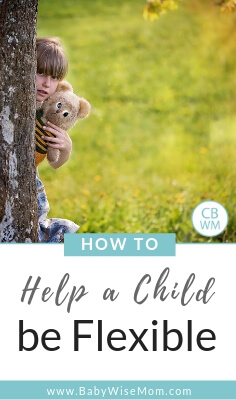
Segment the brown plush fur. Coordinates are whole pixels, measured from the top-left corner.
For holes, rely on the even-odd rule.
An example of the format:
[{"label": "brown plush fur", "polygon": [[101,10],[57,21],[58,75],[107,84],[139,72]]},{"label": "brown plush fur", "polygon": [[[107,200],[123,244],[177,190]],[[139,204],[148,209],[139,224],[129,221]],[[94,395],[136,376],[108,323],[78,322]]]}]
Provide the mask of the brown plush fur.
[{"label": "brown plush fur", "polygon": [[[58,85],[57,91],[44,102],[42,107],[43,111],[42,120],[46,125],[47,121],[52,123],[66,131],[70,130],[75,124],[78,120],[85,118],[89,115],[91,107],[88,101],[83,98],[81,98],[74,94],[72,87],[69,82],[65,81],[61,81]],[[47,157],[50,162],[56,162],[59,157],[59,150],[48,147],[47,152]]]}]

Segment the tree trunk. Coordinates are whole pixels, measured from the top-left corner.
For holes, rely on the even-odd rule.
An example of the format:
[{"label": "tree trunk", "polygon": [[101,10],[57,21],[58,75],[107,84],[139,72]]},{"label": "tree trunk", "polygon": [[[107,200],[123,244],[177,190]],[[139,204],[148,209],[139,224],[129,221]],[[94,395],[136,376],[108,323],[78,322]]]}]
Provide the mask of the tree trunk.
[{"label": "tree trunk", "polygon": [[38,242],[37,228],[38,224],[37,209],[35,156],[35,141],[34,137],[35,121],[35,85],[36,63],[35,49],[36,37],[36,21],[38,0],[0,0],[0,100],[0,242]]}]

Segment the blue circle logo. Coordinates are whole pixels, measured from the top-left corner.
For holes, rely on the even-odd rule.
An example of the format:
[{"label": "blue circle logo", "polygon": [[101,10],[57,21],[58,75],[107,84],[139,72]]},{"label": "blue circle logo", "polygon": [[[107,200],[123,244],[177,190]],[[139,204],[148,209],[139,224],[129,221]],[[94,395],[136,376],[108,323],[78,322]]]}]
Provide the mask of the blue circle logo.
[{"label": "blue circle logo", "polygon": [[213,201],[206,201],[197,205],[194,210],[192,216],[192,221],[194,229],[201,235],[207,237],[213,237],[218,235],[224,231],[228,223],[228,214],[226,210],[220,203]]}]

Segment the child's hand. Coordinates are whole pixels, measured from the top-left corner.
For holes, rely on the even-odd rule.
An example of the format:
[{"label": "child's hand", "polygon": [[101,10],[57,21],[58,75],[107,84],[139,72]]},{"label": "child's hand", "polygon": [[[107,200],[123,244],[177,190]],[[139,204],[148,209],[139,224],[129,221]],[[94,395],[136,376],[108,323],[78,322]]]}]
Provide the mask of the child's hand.
[{"label": "child's hand", "polygon": [[46,141],[48,146],[49,147],[57,149],[61,150],[60,151],[59,161],[52,163],[49,162],[50,164],[53,168],[57,168],[59,167],[67,161],[70,156],[72,148],[72,141],[70,137],[67,132],[55,125],[49,122],[47,122],[48,126],[44,126],[43,128],[53,134],[55,137],[46,136],[42,136],[42,139]]},{"label": "child's hand", "polygon": [[45,136],[41,137],[46,141],[47,141],[48,146],[54,148],[58,149],[61,151],[66,151],[71,152],[72,146],[72,142],[70,137],[67,132],[55,125],[49,122],[47,122],[48,126],[45,126],[42,128],[52,133],[55,137]]}]

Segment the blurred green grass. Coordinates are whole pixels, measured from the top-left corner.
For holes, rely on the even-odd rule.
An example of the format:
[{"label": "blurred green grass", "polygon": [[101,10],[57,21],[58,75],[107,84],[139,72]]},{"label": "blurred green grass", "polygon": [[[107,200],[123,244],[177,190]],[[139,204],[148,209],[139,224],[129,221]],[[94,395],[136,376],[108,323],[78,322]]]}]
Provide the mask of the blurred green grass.
[{"label": "blurred green grass", "polygon": [[51,208],[50,216],[70,219],[81,225],[79,232],[176,232],[178,242],[194,242],[209,241],[195,232],[191,222],[192,211],[199,202],[206,200],[215,200],[225,206],[229,215],[229,223],[224,233],[211,241],[236,242],[236,215],[234,206],[236,187],[235,150],[236,146],[236,54],[235,50],[236,36],[235,28],[236,16],[232,14],[222,14],[210,0],[199,0],[183,1],[179,9],[169,13],[154,22],[145,21],[141,15],[145,0],[98,0],[88,1],[82,0],[52,1],[40,0],[38,18],[38,36],[59,36],[64,44],[69,62],[69,72],[67,79],[72,83],[75,92],[92,103],[92,112],[87,120],[80,121],[70,132],[73,142],[73,152],[69,161],[58,170],[51,169],[45,161],[40,167],[40,175],[45,185]]}]

